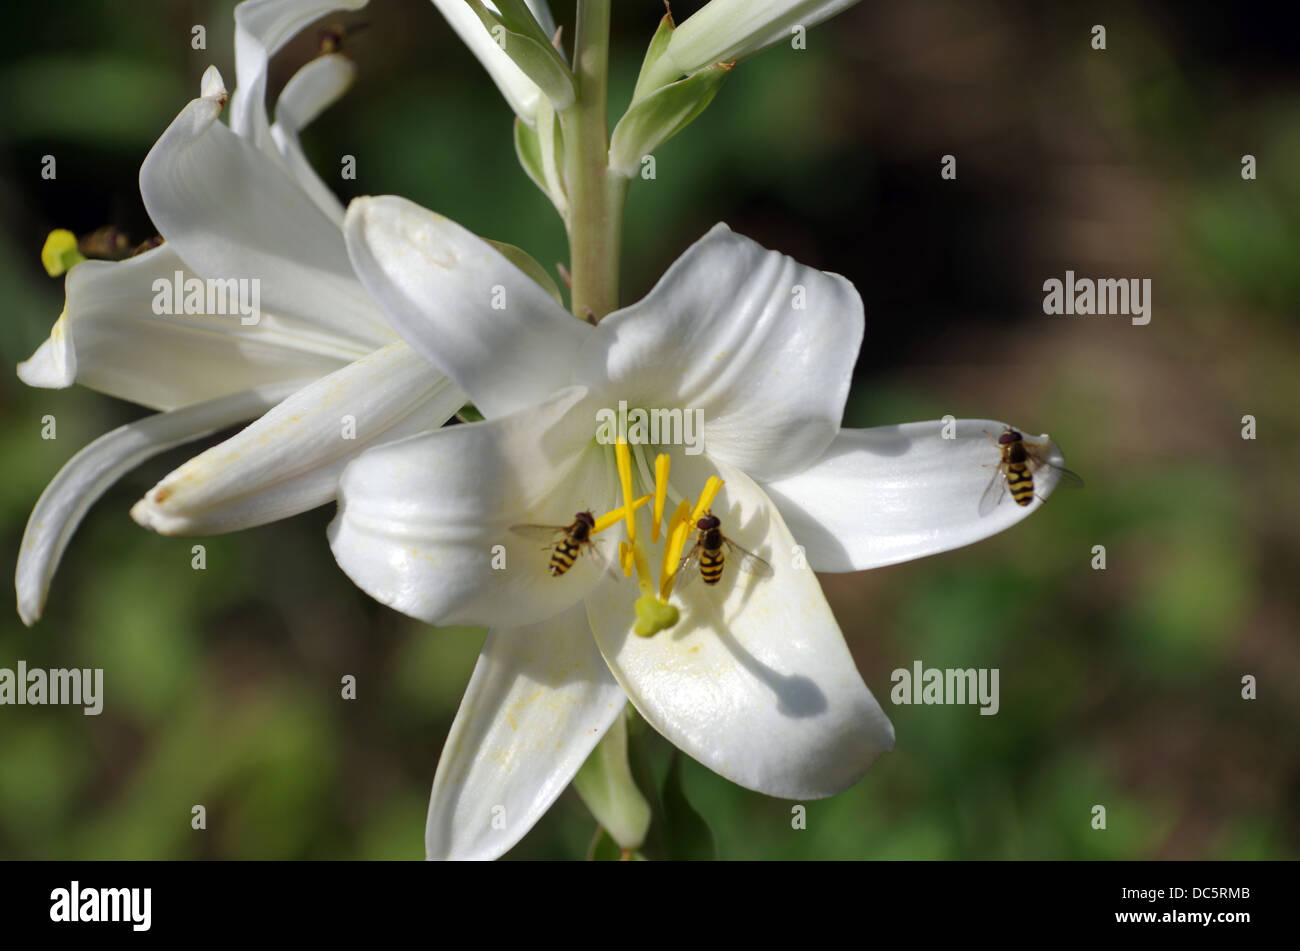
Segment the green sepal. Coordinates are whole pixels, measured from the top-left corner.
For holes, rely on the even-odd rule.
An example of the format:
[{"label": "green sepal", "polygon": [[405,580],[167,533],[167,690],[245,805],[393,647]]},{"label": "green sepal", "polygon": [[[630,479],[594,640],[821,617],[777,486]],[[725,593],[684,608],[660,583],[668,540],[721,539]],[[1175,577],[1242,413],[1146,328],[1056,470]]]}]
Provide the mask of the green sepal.
[{"label": "green sepal", "polygon": [[634,781],[628,761],[628,736],[625,716],[621,713],[573,778],[573,787],[599,824],[622,850],[635,850],[643,844],[651,819],[651,808]]},{"label": "green sepal", "polygon": [[525,251],[513,245],[489,239],[484,239],[508,260],[536,282],[563,308],[564,303],[558,286],[541,265]]},{"label": "green sepal", "polygon": [[676,26],[670,13],[665,13],[647,49],[632,98],[634,104],[659,88],[679,78],[682,73],[663,57]]},{"label": "green sepal", "polygon": [[515,30],[490,11],[481,0],[465,0],[479,18],[496,43],[498,35],[495,30],[505,30],[504,52],[540,89],[558,111],[572,106],[576,96],[576,84],[573,74],[558,51],[551,44]]},{"label": "green sepal", "polygon": [[609,169],[630,178],[635,176],[643,156],[649,155],[660,145],[685,127],[707,107],[733,68],[733,64],[714,64],[686,78],[665,86],[631,106],[615,127],[611,140],[609,155]]}]

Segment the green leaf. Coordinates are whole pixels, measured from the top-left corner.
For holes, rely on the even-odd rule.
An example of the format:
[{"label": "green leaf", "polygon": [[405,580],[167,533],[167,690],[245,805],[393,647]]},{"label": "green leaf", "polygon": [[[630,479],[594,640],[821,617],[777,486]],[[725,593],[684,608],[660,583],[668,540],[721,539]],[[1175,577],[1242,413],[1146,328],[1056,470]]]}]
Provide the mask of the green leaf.
[{"label": "green leaf", "polygon": [[609,153],[610,169],[631,178],[635,175],[643,158],[686,126],[707,107],[732,69],[732,64],[714,64],[684,79],[666,86],[634,104],[619,121],[612,135]]},{"label": "green leaf", "polygon": [[712,832],[706,821],[694,808],[686,797],[681,786],[681,754],[674,748],[663,788],[663,812],[665,857],[669,860],[680,861],[711,861],[717,859],[716,843]]},{"label": "green leaf", "polygon": [[559,287],[541,265],[525,251],[513,245],[507,243],[486,239],[490,244],[513,264],[547,291],[558,304],[564,306]]},{"label": "green leaf", "polygon": [[657,89],[680,77],[681,73],[662,57],[675,28],[675,24],[670,13],[665,13],[647,49],[632,98],[634,104],[652,93]]},{"label": "green leaf", "polygon": [[637,787],[629,766],[626,718],[621,714],[573,778],[573,786],[599,824],[622,849],[633,850],[643,845],[651,819],[651,808]]},{"label": "green leaf", "polygon": [[565,109],[572,105],[576,97],[576,84],[572,73],[563,58],[548,40],[542,41],[512,29],[488,9],[481,0],[465,0],[496,41],[501,34],[497,30],[504,31],[503,51],[536,84],[557,110]]}]

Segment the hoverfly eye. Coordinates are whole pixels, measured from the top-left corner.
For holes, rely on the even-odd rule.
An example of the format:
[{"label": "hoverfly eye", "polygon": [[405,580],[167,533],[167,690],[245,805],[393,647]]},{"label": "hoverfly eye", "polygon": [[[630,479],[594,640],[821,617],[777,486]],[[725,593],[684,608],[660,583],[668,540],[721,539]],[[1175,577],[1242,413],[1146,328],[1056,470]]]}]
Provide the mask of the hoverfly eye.
[{"label": "hoverfly eye", "polygon": [[707,531],[719,527],[721,521],[715,516],[706,516],[697,521],[697,527],[701,530]]},{"label": "hoverfly eye", "polygon": [[1018,441],[1021,439],[1021,435],[1017,432],[1013,430],[1008,430],[1000,435],[998,442],[1003,445]]}]

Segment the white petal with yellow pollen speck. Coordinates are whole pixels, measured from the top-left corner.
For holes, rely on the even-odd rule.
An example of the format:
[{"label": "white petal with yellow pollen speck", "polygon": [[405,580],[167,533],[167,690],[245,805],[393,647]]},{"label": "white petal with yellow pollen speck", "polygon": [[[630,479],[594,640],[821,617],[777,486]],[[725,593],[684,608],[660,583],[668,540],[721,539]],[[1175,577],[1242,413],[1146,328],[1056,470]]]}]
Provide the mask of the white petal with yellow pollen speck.
[{"label": "white petal with yellow pollen speck", "polygon": [[426,855],[432,859],[493,859],[516,844],[558,797],[623,709],[626,699],[594,645],[582,605],[577,605],[539,624],[490,631],[442,752],[432,790],[426,830]]},{"label": "white petal with yellow pollen speck", "polygon": [[130,512],[137,522],[162,534],[195,535],[234,531],[289,517],[334,499],[339,476],[347,463],[369,447],[439,427],[465,403],[464,395],[405,345],[396,342],[296,392],[238,434],[190,460],[162,480]]}]

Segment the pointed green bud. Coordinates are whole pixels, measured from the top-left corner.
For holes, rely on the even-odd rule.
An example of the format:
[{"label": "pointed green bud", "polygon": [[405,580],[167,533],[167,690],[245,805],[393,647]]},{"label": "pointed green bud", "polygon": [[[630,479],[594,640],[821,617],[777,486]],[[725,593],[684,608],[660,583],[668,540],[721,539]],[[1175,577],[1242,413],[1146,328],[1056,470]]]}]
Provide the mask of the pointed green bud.
[{"label": "pointed green bud", "polygon": [[630,178],[635,176],[643,158],[686,126],[707,107],[735,64],[717,63],[686,78],[663,87],[633,105],[618,123],[611,137],[609,163],[611,170]]},{"label": "pointed green bud", "polygon": [[676,29],[668,45],[665,57],[685,75],[715,62],[724,61],[735,62],[782,42],[853,5],[858,0],[711,0]]},{"label": "pointed green bud", "polygon": [[633,104],[649,95],[659,88],[680,78],[681,74],[664,56],[675,27],[671,13],[665,13],[647,49],[632,99]]}]

